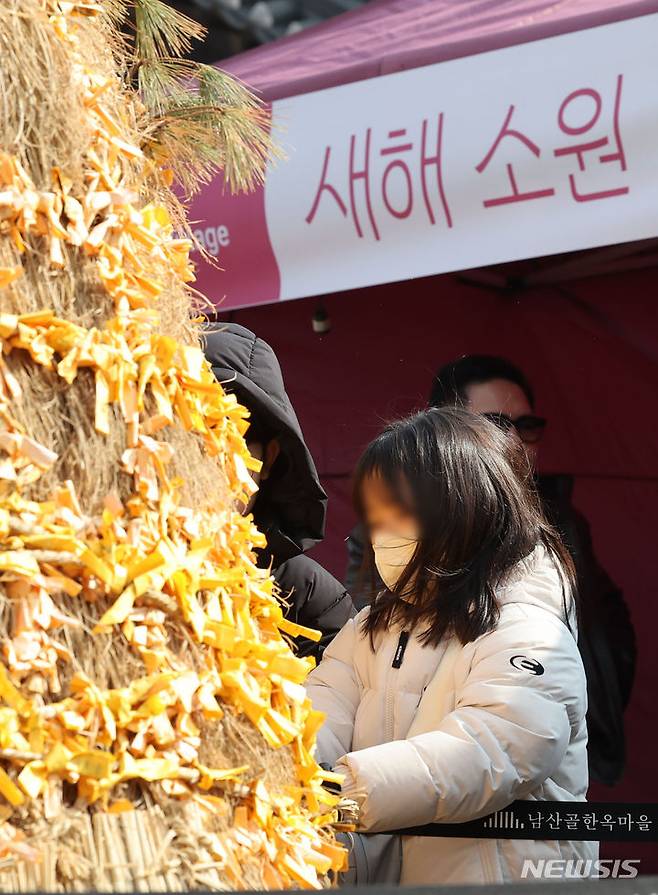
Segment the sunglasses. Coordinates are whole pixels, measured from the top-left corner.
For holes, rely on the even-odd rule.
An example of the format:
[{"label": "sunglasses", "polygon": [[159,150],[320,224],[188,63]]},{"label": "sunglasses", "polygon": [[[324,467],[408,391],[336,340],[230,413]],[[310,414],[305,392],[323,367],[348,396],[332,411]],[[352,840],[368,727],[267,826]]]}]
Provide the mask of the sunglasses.
[{"label": "sunglasses", "polygon": [[541,439],[548,421],[545,418],[530,414],[524,415],[514,419],[505,414],[501,413],[488,412],[488,413],[481,414],[496,425],[506,433],[510,432],[513,427],[522,441],[527,444],[535,444]]}]

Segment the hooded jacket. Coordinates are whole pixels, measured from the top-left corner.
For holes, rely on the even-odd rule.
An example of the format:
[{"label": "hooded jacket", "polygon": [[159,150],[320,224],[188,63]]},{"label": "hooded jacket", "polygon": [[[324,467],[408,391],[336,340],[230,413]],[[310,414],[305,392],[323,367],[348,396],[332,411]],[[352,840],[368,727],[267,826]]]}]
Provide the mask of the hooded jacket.
[{"label": "hooded jacket", "polygon": [[399,662],[399,628],[376,635],[373,649],[361,629],[368,607],[351,620],[326,651],[323,661],[310,675],[307,688],[315,709],[325,712],[328,719],[318,735],[318,758],[345,774],[343,793],[361,803],[361,829],[369,835],[355,836],[356,883],[400,882],[405,885],[502,883],[521,879],[524,859],[596,859],[597,845],[589,842],[399,837],[380,835],[387,831],[435,822],[462,823],[505,808],[516,799],[584,801],[588,783],[585,675],[574,635],[574,621],[565,621],[561,580],[557,568],[543,547],[537,547],[496,592],[501,614],[494,630],[463,646],[456,637],[444,639],[438,647],[425,646],[412,635]]},{"label": "hooded jacket", "polygon": [[260,567],[272,565],[273,573],[288,607],[287,616],[299,624],[320,630],[323,636],[319,644],[299,640],[297,647],[299,653],[319,657],[324,647],[354,613],[351,600],[344,586],[313,560],[303,554],[322,540],[324,533],[327,497],[320,483],[315,465],[304,439],[301,428],[286,391],[280,366],[272,348],[245,327],[231,323],[217,324],[207,331],[205,352],[215,376],[227,392],[233,393],[271,437],[279,440],[280,453],[267,480],[262,482],[252,510],[255,522],[267,539],[267,547],[258,554]]}]

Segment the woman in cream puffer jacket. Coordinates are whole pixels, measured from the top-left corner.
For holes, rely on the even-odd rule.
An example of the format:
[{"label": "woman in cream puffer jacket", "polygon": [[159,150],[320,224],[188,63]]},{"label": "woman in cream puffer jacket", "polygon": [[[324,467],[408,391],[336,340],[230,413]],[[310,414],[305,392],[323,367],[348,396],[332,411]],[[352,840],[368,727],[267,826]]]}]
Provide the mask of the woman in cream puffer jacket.
[{"label": "woman in cream puffer jacket", "polygon": [[[431,520],[452,519],[448,538],[459,536],[462,567],[470,565],[463,544],[483,552],[526,536],[520,526],[503,533],[499,519],[524,512],[521,492],[500,499],[506,489],[514,491],[507,458],[499,455],[492,467],[484,451],[508,451],[489,423],[457,411],[434,410],[389,428],[365,454],[357,473],[357,496],[365,494],[364,517],[371,523],[377,568],[390,589],[346,625],[326,651],[322,662],[311,674],[307,686],[314,706],[328,716],[318,736],[318,757],[344,775],[342,792],[360,804],[360,834],[352,837],[356,883],[398,882],[408,885],[497,883],[521,879],[524,859],[596,859],[595,842],[439,838],[375,835],[432,822],[462,823],[506,807],[516,799],[584,801],[587,783],[586,681],[575,638],[573,608],[567,609],[561,554],[542,520],[537,543],[500,578],[488,601],[473,597],[466,612],[480,620],[489,605],[491,624],[467,642],[454,631],[467,616],[457,614],[438,642],[421,641],[432,619],[412,613],[423,597],[416,589],[425,572],[425,590],[439,578],[434,605],[440,613],[442,591],[445,601],[459,573],[451,569],[450,544],[443,540],[443,567],[429,570],[423,528],[422,490],[405,481],[417,537],[391,536],[391,511],[399,501],[393,493],[401,471],[428,462],[442,473],[433,478],[426,508]],[[454,457],[472,456],[473,451],[448,450],[447,443],[465,441],[484,458],[484,471],[478,466],[455,476]],[[467,511],[472,498],[486,516],[473,535],[473,514]],[[387,509],[381,497],[382,488],[389,490]],[[533,528],[533,512],[521,526]],[[376,483],[381,495],[376,499],[370,484]],[[498,494],[489,493],[493,475]],[[471,495],[459,494],[459,485]]]}]

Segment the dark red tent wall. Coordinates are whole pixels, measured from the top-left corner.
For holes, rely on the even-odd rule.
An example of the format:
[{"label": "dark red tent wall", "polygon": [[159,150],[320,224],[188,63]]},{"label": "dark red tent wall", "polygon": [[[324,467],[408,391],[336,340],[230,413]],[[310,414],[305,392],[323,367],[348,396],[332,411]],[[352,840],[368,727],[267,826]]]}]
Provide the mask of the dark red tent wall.
[{"label": "dark red tent wall", "polygon": [[[327,538],[314,555],[339,577],[343,576],[346,560],[343,542],[353,523],[349,497],[350,475],[360,450],[386,421],[424,405],[433,371],[442,363],[463,353],[488,352],[506,356],[524,368],[536,388],[538,411],[548,417],[549,425],[541,451],[542,470],[575,474],[575,503],[590,520],[596,551],[604,566],[625,591],[638,636],[639,661],[635,690],[627,718],[629,752],[626,779],[614,792],[594,787],[592,797],[658,802],[658,779],[654,758],[658,733],[655,688],[658,683],[658,648],[654,645],[658,623],[658,329],[658,270],[579,281],[566,287],[507,294],[463,284],[452,275],[332,296],[324,301],[333,329],[322,338],[312,333],[311,320],[317,300],[304,300],[233,313],[233,319],[251,328],[271,343],[279,355],[289,389],[330,499]],[[658,849],[610,845],[608,854],[643,859],[642,872],[658,872]]]}]

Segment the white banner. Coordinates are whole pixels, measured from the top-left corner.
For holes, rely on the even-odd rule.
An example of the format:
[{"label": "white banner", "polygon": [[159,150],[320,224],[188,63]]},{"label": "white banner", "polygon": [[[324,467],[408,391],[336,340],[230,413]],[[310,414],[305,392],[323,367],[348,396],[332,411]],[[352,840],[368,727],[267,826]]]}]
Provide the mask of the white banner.
[{"label": "white banner", "polygon": [[271,298],[293,298],[644,238],[658,235],[658,14],[648,16],[274,102],[275,130],[288,158],[268,171],[265,190],[265,219],[280,278],[280,294]]}]

